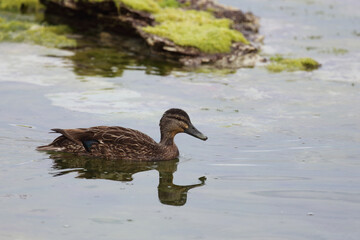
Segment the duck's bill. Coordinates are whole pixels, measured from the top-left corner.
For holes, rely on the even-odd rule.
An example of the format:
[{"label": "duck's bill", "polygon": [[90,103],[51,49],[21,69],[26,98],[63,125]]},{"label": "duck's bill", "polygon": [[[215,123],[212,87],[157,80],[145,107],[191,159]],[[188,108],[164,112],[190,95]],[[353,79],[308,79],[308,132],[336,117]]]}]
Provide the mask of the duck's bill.
[{"label": "duck's bill", "polygon": [[187,129],[186,128],[184,132],[190,135],[205,141],[209,138],[203,134],[199,131],[198,131],[191,123]]}]

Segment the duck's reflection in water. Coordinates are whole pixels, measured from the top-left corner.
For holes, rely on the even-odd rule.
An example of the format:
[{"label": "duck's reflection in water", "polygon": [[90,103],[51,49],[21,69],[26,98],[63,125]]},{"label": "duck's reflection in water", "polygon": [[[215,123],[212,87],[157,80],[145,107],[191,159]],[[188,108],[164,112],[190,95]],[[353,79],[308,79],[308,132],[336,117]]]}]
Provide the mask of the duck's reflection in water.
[{"label": "duck's reflection in water", "polygon": [[96,179],[103,179],[126,182],[132,181],[135,173],[152,170],[157,170],[159,174],[158,196],[161,203],[169,205],[180,206],[184,205],[187,200],[187,194],[190,189],[205,185],[206,177],[199,177],[200,183],[191,185],[180,186],[173,183],[173,175],[176,171],[179,160],[175,159],[170,161],[144,162],[136,162],[113,160],[79,157],[70,154],[60,153],[54,153],[49,156],[54,160],[53,169],[56,170],[51,173],[55,176],[59,176],[76,171],[78,174],[77,178]]}]

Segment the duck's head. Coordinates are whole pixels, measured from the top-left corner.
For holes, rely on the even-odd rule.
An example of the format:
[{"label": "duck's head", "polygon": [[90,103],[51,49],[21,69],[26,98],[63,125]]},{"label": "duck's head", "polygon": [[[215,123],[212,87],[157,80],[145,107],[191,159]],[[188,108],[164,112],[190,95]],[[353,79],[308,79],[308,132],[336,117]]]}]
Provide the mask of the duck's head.
[{"label": "duck's head", "polygon": [[160,121],[161,141],[165,140],[165,138],[169,138],[173,139],[173,138],[177,133],[181,133],[183,132],[200,139],[206,141],[207,137],[195,128],[191,122],[189,117],[187,113],[183,110],[179,109],[172,108],[172,109],[167,110],[163,115]]}]

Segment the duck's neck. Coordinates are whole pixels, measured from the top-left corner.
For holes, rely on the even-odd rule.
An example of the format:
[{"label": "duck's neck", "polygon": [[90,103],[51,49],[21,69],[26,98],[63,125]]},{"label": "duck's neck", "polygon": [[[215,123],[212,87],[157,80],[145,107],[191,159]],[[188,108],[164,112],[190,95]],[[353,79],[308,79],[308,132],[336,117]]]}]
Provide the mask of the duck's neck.
[{"label": "duck's neck", "polygon": [[175,134],[172,134],[168,132],[166,133],[161,132],[161,139],[159,145],[160,145],[160,149],[162,149],[163,153],[162,152],[164,159],[169,160],[171,160],[176,158],[179,156],[179,152],[177,147],[174,142],[174,138]]},{"label": "duck's neck", "polygon": [[174,142],[174,135],[168,132],[161,132],[161,137],[160,144],[167,146],[170,146],[175,145]]}]

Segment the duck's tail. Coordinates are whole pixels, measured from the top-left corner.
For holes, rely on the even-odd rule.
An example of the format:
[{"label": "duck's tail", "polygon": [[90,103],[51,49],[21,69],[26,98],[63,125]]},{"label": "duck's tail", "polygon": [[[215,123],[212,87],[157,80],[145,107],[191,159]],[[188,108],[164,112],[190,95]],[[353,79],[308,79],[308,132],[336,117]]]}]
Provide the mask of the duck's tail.
[{"label": "duck's tail", "polygon": [[[64,151],[62,150],[66,149],[57,143],[64,139],[64,138],[65,137],[61,136],[59,137],[58,137],[51,143],[47,145],[39,146],[36,149],[36,150],[41,151]],[[60,129],[50,129],[54,132],[49,132],[52,133],[56,133],[59,132],[57,131],[62,129]]]},{"label": "duck's tail", "polygon": [[50,145],[45,145],[43,146],[38,146],[36,149],[36,150],[41,151],[62,151],[65,149],[62,147]]}]

